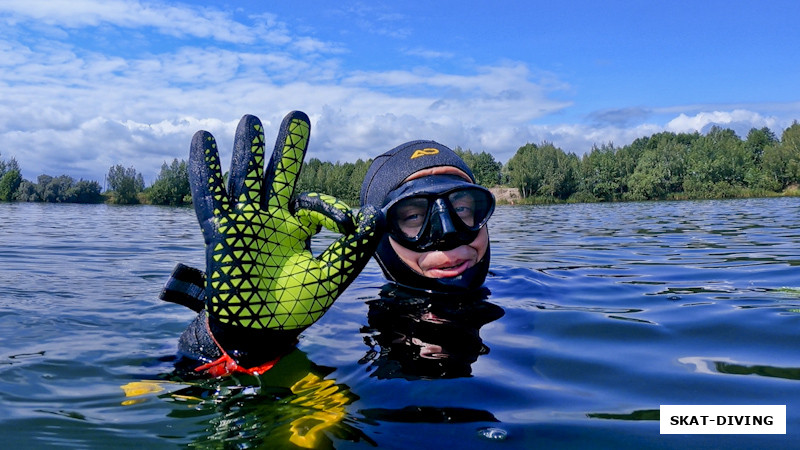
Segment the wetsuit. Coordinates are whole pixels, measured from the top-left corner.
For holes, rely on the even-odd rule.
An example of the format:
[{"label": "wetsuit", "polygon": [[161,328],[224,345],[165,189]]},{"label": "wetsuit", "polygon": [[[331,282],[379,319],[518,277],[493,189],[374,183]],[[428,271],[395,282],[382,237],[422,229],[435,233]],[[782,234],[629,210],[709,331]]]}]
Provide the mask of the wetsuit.
[{"label": "wetsuit", "polygon": [[477,290],[474,294],[445,297],[427,295],[388,283],[381,291],[379,298],[367,301],[369,308],[367,319],[368,325],[360,329],[369,350],[360,362],[370,367],[370,375],[382,379],[393,378],[420,379],[452,378],[469,376],[472,372],[471,365],[482,355],[489,353],[490,349],[481,339],[479,331],[482,326],[503,316],[504,312],[502,308],[486,300],[489,291],[484,288]]}]

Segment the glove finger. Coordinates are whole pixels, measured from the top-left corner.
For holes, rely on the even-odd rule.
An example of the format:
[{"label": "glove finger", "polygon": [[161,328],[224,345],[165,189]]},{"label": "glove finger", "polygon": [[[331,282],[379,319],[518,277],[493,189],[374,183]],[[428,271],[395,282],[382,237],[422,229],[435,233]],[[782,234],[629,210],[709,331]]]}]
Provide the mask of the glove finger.
[{"label": "glove finger", "polygon": [[252,115],[244,115],[238,125],[235,137],[229,183],[229,188],[232,200],[239,206],[250,204],[261,205],[263,192],[262,179],[264,161],[264,141],[263,128],[259,119]]},{"label": "glove finger", "polygon": [[384,229],[384,222],[383,215],[375,206],[367,205],[360,210],[357,220],[357,227],[353,233],[343,236],[329,246],[317,259],[326,266],[323,270],[327,271],[325,278],[337,284],[337,295],[345,290],[345,289],[361,271],[374,253],[377,246],[381,239]]},{"label": "glove finger", "polygon": [[223,209],[223,205],[226,201],[227,195],[222,178],[218,150],[214,137],[208,131],[198,131],[193,137],[190,149],[189,168],[189,178],[192,197],[195,211],[207,242],[214,231],[214,217]]},{"label": "glove finger", "polygon": [[334,197],[325,194],[311,193],[303,193],[295,198],[292,202],[292,209],[295,215],[301,222],[305,226],[311,230],[317,230],[319,226],[323,226],[331,231],[347,235],[355,232],[356,228],[355,220],[349,206]]},{"label": "glove finger", "polygon": [[265,171],[265,186],[267,194],[264,202],[268,208],[288,209],[302,165],[310,135],[310,121],[305,113],[298,111],[292,111],[284,118],[277,138],[273,154]]},{"label": "glove finger", "polygon": [[372,206],[366,206],[359,215],[358,225],[354,233],[343,236],[328,247],[309,270],[290,275],[292,285],[281,291],[274,292],[278,302],[273,320],[280,323],[282,329],[303,329],[315,323],[330,307],[362,270],[374,252],[382,235],[382,213]]}]

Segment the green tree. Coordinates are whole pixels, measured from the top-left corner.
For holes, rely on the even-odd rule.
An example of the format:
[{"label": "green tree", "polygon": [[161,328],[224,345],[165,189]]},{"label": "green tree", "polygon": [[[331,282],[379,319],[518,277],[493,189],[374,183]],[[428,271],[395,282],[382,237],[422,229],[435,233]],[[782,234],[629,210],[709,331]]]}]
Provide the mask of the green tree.
[{"label": "green tree", "polygon": [[33,202],[72,203],[98,203],[103,201],[100,184],[94,181],[81,180],[77,182],[71,177],[67,175],[55,177],[43,174],[37,178],[37,183],[33,183],[27,180],[21,180],[18,187],[12,195],[12,199],[16,201]]},{"label": "green tree", "polygon": [[351,185],[350,180],[354,167],[353,163],[344,163],[344,164],[337,162],[333,167],[328,180],[327,191],[322,191],[324,192],[346,202],[350,199],[358,197],[358,192],[351,192]]},{"label": "green tree", "polygon": [[314,192],[323,193],[334,196],[353,207],[359,205],[359,198],[360,188],[372,160],[364,161],[360,159],[353,163],[339,163],[323,162],[316,158],[312,158],[302,167],[298,183],[297,192]]},{"label": "green tree", "polygon": [[14,196],[22,181],[21,173],[16,168],[5,172],[0,179],[0,201],[10,201],[14,199]]},{"label": "green tree", "polygon": [[752,155],[745,147],[744,143],[732,130],[713,127],[708,134],[697,139],[691,147],[688,153],[686,175],[683,185],[684,191],[696,198],[716,198],[733,196],[744,187],[749,172],[754,168],[755,164]]},{"label": "green tree", "polygon": [[5,160],[0,159],[0,177],[9,171],[15,170],[21,173],[19,165],[15,158],[12,157],[8,162],[4,161]]},{"label": "green tree", "polygon": [[311,158],[303,164],[298,178],[296,190],[298,192],[311,192],[315,191],[317,173],[322,163],[318,158]]},{"label": "green tree", "polygon": [[564,200],[577,191],[579,172],[579,159],[573,154],[567,154],[562,150],[546,142],[539,146],[529,143],[519,149],[506,165],[507,174],[511,185],[519,189],[524,198],[534,196]]},{"label": "green tree", "polygon": [[14,200],[14,196],[22,181],[21,172],[19,165],[15,159],[11,158],[8,162],[0,158],[0,201],[10,201]]},{"label": "green tree", "polygon": [[325,193],[331,195],[330,190],[332,182],[329,178],[332,178],[332,174],[334,170],[334,165],[330,162],[323,162],[317,158],[311,158],[308,162],[303,165],[299,178],[297,192],[312,192]]},{"label": "green tree", "polygon": [[767,127],[764,127],[760,129],[752,128],[748,133],[744,145],[747,150],[752,156],[753,160],[758,164],[761,162],[764,150],[769,146],[773,145],[779,142],[775,134]]},{"label": "green tree", "polygon": [[175,158],[169,166],[165,161],[162,165],[161,170],[156,180],[147,192],[149,201],[153,204],[178,206],[191,203],[191,192],[189,182],[187,164],[185,160],[179,161]]},{"label": "green tree", "polygon": [[502,164],[496,161],[493,155],[487,152],[483,151],[475,155],[475,162],[473,168],[477,183],[487,187],[493,187],[499,184],[501,179]]},{"label": "green tree", "polygon": [[686,164],[686,160],[689,144],[683,136],[672,133],[661,133],[651,137],[639,159],[633,173],[628,176],[628,191],[624,198],[634,200],[665,199],[669,194],[679,192],[682,188]]},{"label": "green tree", "polygon": [[761,174],[765,184],[775,191],[778,191],[794,184],[800,183],[800,125],[796,121],[782,133],[781,141],[765,147],[762,159],[761,170]]},{"label": "green tree", "polygon": [[369,167],[371,164],[372,160],[370,159],[366,161],[358,159],[354,165],[350,180],[350,192],[354,194],[353,198],[343,199],[345,201],[352,207],[359,206],[360,202],[359,198],[361,187]]},{"label": "green tree", "polygon": [[581,190],[589,194],[593,197],[605,201],[612,201],[618,199],[621,195],[624,182],[621,169],[618,163],[616,152],[613,144],[604,144],[600,147],[594,146],[591,151],[583,156],[581,163],[581,171],[582,177]]},{"label": "green tree", "polygon": [[35,202],[42,201],[37,188],[37,185],[27,180],[23,180],[13,196],[13,200],[17,201],[26,202]]},{"label": "green tree", "polygon": [[43,187],[43,192],[42,197],[46,202],[59,203],[69,202],[68,193],[75,183],[74,179],[67,175],[63,175],[56,177],[52,177],[47,185]]},{"label": "green tree", "polygon": [[112,202],[118,204],[134,204],[139,202],[138,198],[138,194],[144,190],[144,183],[142,175],[136,171],[133,167],[125,168],[120,165],[115,165],[110,168],[107,176],[108,185],[114,193],[112,198]]},{"label": "green tree", "polygon": [[524,199],[535,194],[539,189],[541,182],[541,175],[537,173],[535,152],[538,147],[534,144],[529,143],[518,149],[514,156],[509,160],[505,166],[506,175],[511,186],[518,189]]},{"label": "green tree", "polygon": [[101,186],[97,181],[79,180],[79,181],[67,189],[65,201],[73,203],[100,203],[104,200],[101,194]]},{"label": "green tree", "polygon": [[44,198],[44,192],[46,187],[50,184],[54,177],[46,174],[42,174],[37,177],[36,190],[40,201],[46,201]]},{"label": "green tree", "polygon": [[500,183],[501,176],[502,164],[496,161],[492,155],[484,151],[479,153],[475,153],[470,150],[463,151],[460,147],[455,147],[454,152],[461,157],[473,173],[477,184],[488,187],[493,187]]},{"label": "green tree", "polygon": [[623,147],[617,150],[615,154],[615,161],[619,171],[620,181],[619,193],[618,199],[625,197],[630,190],[630,184],[631,177],[634,173],[640,159],[650,144],[650,138],[638,138],[629,145]]}]

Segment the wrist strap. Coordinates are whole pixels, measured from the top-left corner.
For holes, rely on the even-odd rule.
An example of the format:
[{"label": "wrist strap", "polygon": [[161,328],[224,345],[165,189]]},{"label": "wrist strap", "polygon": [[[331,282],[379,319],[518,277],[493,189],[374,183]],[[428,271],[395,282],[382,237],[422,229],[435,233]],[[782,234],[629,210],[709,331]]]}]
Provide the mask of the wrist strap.
[{"label": "wrist strap", "polygon": [[161,300],[171,302],[185,306],[196,312],[202,311],[205,307],[205,275],[203,271],[178,263],[170,277],[165,284],[159,296]]},{"label": "wrist strap", "polygon": [[[238,356],[239,350],[233,350],[229,353],[225,350],[212,330],[212,320],[208,317],[206,311],[202,311],[184,332],[179,340],[179,353],[201,365],[190,369],[194,373],[206,376],[220,377],[236,373],[248,374],[257,376],[269,370],[280,360],[284,353],[275,354],[263,359],[248,361],[244,361]],[[256,341],[256,345],[269,347],[268,341]]]},{"label": "wrist strap", "polygon": [[280,357],[259,366],[249,368],[245,368],[241,366],[223,350],[223,356],[214,361],[200,366],[194,369],[195,372],[209,375],[213,377],[220,377],[236,373],[240,373],[257,376],[271,369],[280,359]]}]

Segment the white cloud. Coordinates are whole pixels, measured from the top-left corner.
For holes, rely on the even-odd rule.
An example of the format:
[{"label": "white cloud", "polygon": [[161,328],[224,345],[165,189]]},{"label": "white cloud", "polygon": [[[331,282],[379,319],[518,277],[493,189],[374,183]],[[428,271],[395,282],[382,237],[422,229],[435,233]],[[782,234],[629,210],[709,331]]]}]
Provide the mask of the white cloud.
[{"label": "white cloud", "polygon": [[[34,179],[38,174],[67,175],[101,181],[111,165],[135,166],[151,183],[163,162],[187,158],[190,138],[197,129],[207,129],[217,137],[224,163],[228,162],[237,120],[246,112],[260,116],[271,141],[284,114],[297,108],[310,114],[313,126],[309,156],[332,161],[351,161],[369,158],[405,141],[423,138],[478,151],[489,151],[504,163],[524,143],[549,141],[569,152],[580,154],[602,143],[628,144],[636,138],[663,131],[699,131],[710,123],[767,126],[778,132],[789,123],[742,106],[728,110],[687,107],[643,113],[624,108],[595,114],[593,123],[536,124],[568,110],[573,102],[555,97],[571,94],[573,88],[550,73],[538,72],[525,63],[511,61],[473,68],[471,72],[447,73],[422,67],[406,70],[376,71],[349,71],[339,58],[349,50],[336,43],[296,35],[273,15],[261,15],[248,24],[218,10],[152,2],[71,0],[67,1],[0,2],[0,19],[11,28],[0,40],[0,130],[2,158],[17,157],[26,178]],[[161,32],[145,39],[159,40],[163,34],[202,37],[216,41],[186,39],[158,51],[106,55],[69,39],[70,33],[28,33],[43,28],[42,23],[61,28],[115,26],[117,33]],[[245,35],[272,46],[238,46]],[[386,16],[386,24],[401,19]]]},{"label": "white cloud", "polygon": [[774,129],[778,124],[778,120],[774,117],[764,117],[759,113],[742,109],[735,109],[731,111],[722,111],[700,112],[691,117],[683,113],[666,124],[666,130],[676,132],[689,132],[700,131],[706,128],[710,125],[729,126],[735,124],[742,124],[757,128],[768,127]]},{"label": "white cloud", "polygon": [[478,68],[474,74],[456,75],[421,69],[409,72],[343,74],[336,60],[302,59],[288,52],[248,52],[227,48],[205,48],[185,46],[165,53],[129,58],[105,55],[60,42],[43,38],[27,47],[13,41],[0,42],[0,50],[17,56],[0,63],[0,95],[5,100],[0,108],[0,138],[7,144],[2,157],[16,156],[26,177],[33,178],[41,173],[100,179],[112,164],[133,165],[152,182],[162,162],[186,157],[192,133],[203,126],[216,135],[225,159],[238,118],[246,112],[261,116],[269,135],[285,113],[295,108],[307,111],[315,120],[310,155],[323,159],[347,161],[371,157],[401,142],[423,136],[452,145],[479,145],[490,151],[507,145],[495,136],[511,136],[507,130],[566,104],[547,100],[548,89],[533,81],[527,68],[520,64]]},{"label": "white cloud", "polygon": [[412,48],[404,51],[405,54],[412,56],[420,57],[429,60],[433,60],[450,59],[455,57],[455,54],[452,53],[420,48]]},{"label": "white cloud", "polygon": [[95,27],[106,24],[127,28],[152,27],[162,34],[179,37],[191,36],[233,43],[252,43],[263,40],[273,43],[285,43],[289,41],[286,30],[268,16],[259,16],[261,26],[251,27],[236,21],[229,13],[214,9],[198,8],[179,4],[175,6],[161,2],[147,2],[123,0],[37,0],[15,1],[0,1],[0,12],[9,15],[12,21],[34,21],[48,25],[68,28]]}]

